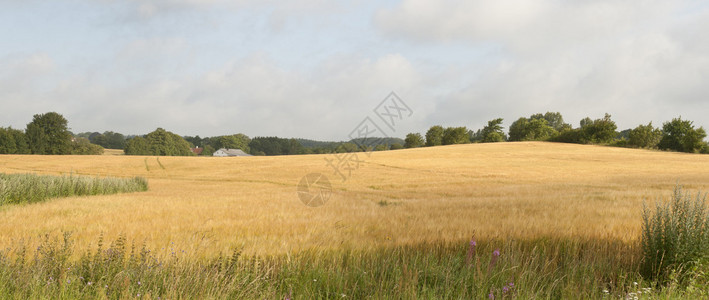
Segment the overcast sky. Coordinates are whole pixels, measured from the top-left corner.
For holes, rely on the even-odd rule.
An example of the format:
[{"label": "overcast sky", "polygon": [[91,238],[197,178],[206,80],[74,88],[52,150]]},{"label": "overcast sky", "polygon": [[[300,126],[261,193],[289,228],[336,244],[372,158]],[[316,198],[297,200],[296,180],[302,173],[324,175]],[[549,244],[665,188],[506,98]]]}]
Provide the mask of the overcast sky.
[{"label": "overcast sky", "polygon": [[255,136],[299,137],[342,141],[393,90],[415,113],[398,123],[390,135],[402,137],[409,132],[425,132],[430,125],[481,127],[490,119],[503,116],[505,128],[517,118],[539,112],[558,111],[575,127],[583,117],[600,118],[608,111],[622,130],[652,121],[656,125],[679,116],[709,128],[709,6],[706,1],[530,0],[489,1],[467,0],[336,1],[316,0],[273,1],[269,0],[51,0],[0,0],[0,126],[25,127],[34,114],[55,111],[65,115],[73,132],[112,130],[126,134],[144,134],[161,127],[182,135],[210,136],[239,133]]}]

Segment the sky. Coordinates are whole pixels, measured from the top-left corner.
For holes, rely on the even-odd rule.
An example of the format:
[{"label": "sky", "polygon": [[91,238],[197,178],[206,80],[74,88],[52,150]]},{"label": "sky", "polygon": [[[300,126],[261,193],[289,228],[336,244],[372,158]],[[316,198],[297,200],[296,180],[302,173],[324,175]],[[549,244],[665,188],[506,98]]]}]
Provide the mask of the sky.
[{"label": "sky", "polygon": [[65,116],[73,133],[113,131],[128,134],[145,134],[160,127],[181,135],[213,136],[240,133],[253,136],[297,137],[324,140],[344,140],[366,117],[379,123],[375,109],[394,91],[410,110],[391,127],[381,126],[386,136],[404,137],[409,132],[425,133],[431,125],[482,127],[491,119],[502,117],[507,128],[515,119],[549,111],[561,112],[567,122],[576,127],[583,117],[600,118],[609,112],[621,130],[650,122],[657,126],[676,117],[692,120],[698,126],[709,128],[709,4],[702,0],[573,0],[435,0],[346,0],[336,1],[314,0],[173,0],[0,0],[0,127],[25,128],[35,114],[55,111]]}]

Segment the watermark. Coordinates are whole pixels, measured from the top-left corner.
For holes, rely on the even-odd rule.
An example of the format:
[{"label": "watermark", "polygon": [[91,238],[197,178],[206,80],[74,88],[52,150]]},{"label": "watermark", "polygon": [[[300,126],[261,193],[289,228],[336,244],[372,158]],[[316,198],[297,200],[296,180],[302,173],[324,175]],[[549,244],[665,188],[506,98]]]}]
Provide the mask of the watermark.
[{"label": "watermark", "polygon": [[321,206],[325,204],[329,198],[332,192],[332,188],[329,179],[325,175],[318,173],[310,173],[302,178],[298,186],[298,195],[300,199],[306,206],[315,207]]},{"label": "watermark", "polygon": [[[370,157],[375,146],[380,145],[396,131],[397,124],[413,115],[413,111],[394,91],[387,96],[373,110],[375,117],[367,116],[348,134],[348,138],[356,145],[359,151],[353,151],[349,149],[343,153],[336,153],[325,157],[326,166],[333,170],[333,174],[345,182],[352,176],[354,171],[358,170],[364,162],[360,157],[360,153]],[[298,187],[298,193],[302,202],[309,206],[320,206],[326,203],[332,191],[328,177],[319,173],[311,173],[302,178]],[[326,192],[313,192],[314,182],[327,184]],[[324,186],[315,185],[322,191]]]}]

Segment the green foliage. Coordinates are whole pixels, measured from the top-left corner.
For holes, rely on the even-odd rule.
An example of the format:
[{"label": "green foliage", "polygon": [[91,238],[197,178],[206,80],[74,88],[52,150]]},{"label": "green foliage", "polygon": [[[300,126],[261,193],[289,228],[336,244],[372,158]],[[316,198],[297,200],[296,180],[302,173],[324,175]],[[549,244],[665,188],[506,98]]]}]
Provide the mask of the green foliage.
[{"label": "green foliage", "polygon": [[665,122],[663,125],[663,135],[658,145],[659,149],[692,153],[701,152],[704,148],[706,144],[704,141],[707,135],[703,127],[695,129],[692,121],[684,120],[680,118],[676,118],[669,122]]},{"label": "green foliage", "polygon": [[582,135],[582,142],[585,143],[604,144],[612,142],[616,135],[616,131],[617,127],[614,121],[611,120],[611,115],[606,113],[604,118],[594,120],[590,122],[586,119],[582,123],[581,129]]},{"label": "green foliage", "polygon": [[25,174],[8,174],[0,173],[0,206],[7,204],[31,203],[43,201],[50,198],[77,196],[114,194],[128,192],[146,191],[148,188],[147,180],[141,177],[127,178],[100,178],[81,176],[56,176]]},{"label": "green foliage", "polygon": [[501,118],[490,120],[487,125],[483,128],[481,133],[482,137],[481,142],[485,143],[496,142],[501,142],[505,141],[506,137],[503,130],[504,129],[501,125],[504,119]]},{"label": "green foliage", "polygon": [[258,155],[262,153],[265,155],[290,155],[303,154],[304,149],[300,143],[295,139],[290,139],[274,137],[256,137],[250,142],[249,146],[251,150],[251,154]]},{"label": "green foliage", "polygon": [[657,147],[662,137],[662,132],[659,128],[655,128],[652,124],[652,121],[646,125],[640,125],[630,131],[628,137],[628,145],[633,147],[653,149]]},{"label": "green foliage", "polygon": [[393,143],[395,144],[391,144],[390,149],[391,150],[399,150],[404,148],[404,146],[399,143]]},{"label": "green foliage", "polygon": [[643,210],[642,237],[641,241],[643,257],[641,268],[641,273],[647,278],[653,279],[657,278],[661,281],[665,281],[674,272],[682,272],[689,269],[698,261],[709,258],[709,212],[706,205],[706,196],[699,193],[694,198],[688,193],[683,193],[681,187],[677,186],[670,201],[664,204],[656,203],[654,213],[644,205]]},{"label": "green foliage", "polygon": [[587,144],[591,143],[596,144],[608,144],[612,143],[617,135],[615,122],[611,120],[611,116],[609,114],[605,114],[604,118],[593,120],[587,117],[582,119],[580,123],[581,127],[576,129],[565,128],[555,137],[549,140],[559,142],[572,143]]},{"label": "green foliage", "polygon": [[76,137],[72,142],[72,148],[71,155],[100,155],[104,153],[104,148],[98,145],[90,143],[88,139],[80,137]]},{"label": "green foliage", "polygon": [[26,134],[28,139],[28,143],[32,153],[35,154],[53,155],[62,154],[70,154],[72,149],[71,144],[71,135],[68,129],[68,122],[63,116],[55,112],[49,112],[49,113],[34,115],[32,122],[27,125]]},{"label": "green foliage", "polygon": [[[511,124],[509,131],[509,141],[539,141],[548,140],[556,136],[558,133],[556,129],[550,125],[548,121],[540,114],[536,114],[529,118],[521,118]],[[563,122],[563,119],[557,120],[562,116],[554,114],[546,113],[554,117],[554,122]],[[561,128],[563,124],[558,126]]]},{"label": "green foliage", "polygon": [[461,144],[465,144],[470,142],[468,134],[468,129],[465,127],[449,127],[444,129],[442,140],[442,144],[444,145]]},{"label": "green foliage", "polygon": [[251,139],[247,136],[243,134],[239,133],[239,134],[223,136],[217,137],[215,141],[211,144],[215,149],[227,148],[225,149],[240,149],[246,153],[250,153],[251,151],[249,144],[251,143]]},{"label": "green foliage", "polygon": [[424,139],[420,133],[408,133],[405,139],[404,148],[415,148],[423,146],[425,142]]},{"label": "green foliage", "polygon": [[436,125],[437,126],[432,126],[427,132],[425,136],[426,137],[426,141],[425,145],[428,146],[435,146],[442,145],[443,136],[444,132],[444,128],[442,126]]},{"label": "green foliage", "polygon": [[23,131],[11,128],[0,128],[0,154],[31,154],[27,141],[27,137]]},{"label": "green foliage", "polygon": [[375,146],[373,150],[374,151],[384,151],[388,150],[388,147],[385,145],[380,145],[382,144]]},{"label": "green foliage", "polygon": [[570,128],[569,124],[565,123],[563,117],[560,112],[547,112],[544,114],[535,114],[530,117],[529,120],[542,119],[546,120],[548,125],[556,131],[558,132]]},{"label": "green foliage", "polygon": [[126,138],[124,135],[110,131],[107,131],[102,134],[97,132],[91,133],[88,137],[89,141],[93,144],[95,144],[107,149],[124,149],[126,144]]},{"label": "green foliage", "polygon": [[124,151],[126,155],[145,155],[168,156],[191,156],[195,154],[190,149],[190,144],[180,136],[160,128],[159,128],[143,137],[136,137],[128,140]]}]

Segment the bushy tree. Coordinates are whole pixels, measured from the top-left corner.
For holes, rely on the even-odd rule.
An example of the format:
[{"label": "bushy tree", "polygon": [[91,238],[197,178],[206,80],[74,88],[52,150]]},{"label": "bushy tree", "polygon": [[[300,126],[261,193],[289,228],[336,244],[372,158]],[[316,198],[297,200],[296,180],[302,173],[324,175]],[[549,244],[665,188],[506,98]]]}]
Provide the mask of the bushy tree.
[{"label": "bushy tree", "polygon": [[436,125],[437,126],[432,126],[427,132],[425,136],[426,136],[426,146],[435,146],[442,145],[442,141],[444,132],[444,128],[442,126]]},{"label": "bushy tree", "polygon": [[594,120],[589,122],[590,118],[587,118],[581,121],[582,143],[594,143],[599,144],[608,143],[612,142],[616,135],[616,131],[617,127],[614,121],[611,120],[611,115],[606,113],[604,118]]},{"label": "bushy tree", "polygon": [[123,152],[127,155],[154,155],[149,151],[149,146],[147,141],[144,137],[138,136],[127,140],[126,145]]},{"label": "bushy tree", "polygon": [[504,127],[501,126],[503,120],[502,118],[498,118],[488,122],[488,125],[482,129],[482,138],[481,142],[485,143],[496,142],[500,142],[505,141],[506,137],[503,131]]},{"label": "bushy tree", "polygon": [[376,146],[375,146],[373,151],[383,151],[388,150],[388,147],[386,145],[380,144]]},{"label": "bushy tree", "polygon": [[104,153],[104,148],[98,145],[90,143],[90,141],[86,138],[80,137],[76,137],[72,142],[72,148],[71,155],[100,155]]},{"label": "bushy tree", "polygon": [[449,127],[444,130],[442,140],[442,145],[462,144],[469,143],[468,129],[465,127]]},{"label": "bushy tree", "polygon": [[[544,115],[536,114],[529,118],[521,118],[510,125],[509,134],[509,141],[524,141],[547,140],[554,137],[558,134],[557,130],[550,126]],[[559,125],[560,128],[563,128],[563,125]],[[556,118],[554,122],[559,122]],[[563,119],[561,121],[563,124]]]},{"label": "bushy tree", "polygon": [[640,125],[633,129],[628,133],[628,145],[634,147],[643,148],[647,148],[651,149],[656,148],[660,141],[662,137],[662,130],[653,126],[651,121],[648,125]]},{"label": "bushy tree", "polygon": [[224,148],[229,149],[240,149],[246,153],[250,153],[250,148],[249,144],[251,143],[251,139],[247,136],[243,134],[239,133],[239,134],[230,135],[217,137],[217,138],[213,146],[216,149]]},{"label": "bushy tree", "polygon": [[[304,153],[304,149],[300,143],[295,139],[290,139],[274,137],[256,137],[249,143],[251,154],[258,155],[291,155],[302,154]],[[354,144],[355,148],[358,147]]]},{"label": "bushy tree", "polygon": [[27,137],[23,131],[11,128],[0,128],[0,154],[31,154],[27,141]]},{"label": "bushy tree", "polygon": [[703,127],[695,129],[692,121],[686,120],[682,120],[681,117],[672,120],[672,121],[663,123],[662,137],[658,145],[659,149],[692,153],[699,152],[703,150],[706,144],[704,140],[707,135]]},{"label": "bushy tree", "polygon": [[27,125],[26,133],[30,149],[33,154],[46,154],[50,155],[63,154],[71,154],[71,140],[72,136],[68,130],[68,121],[62,115],[55,112],[49,112],[49,113],[34,115],[32,122]]},{"label": "bushy tree", "polygon": [[390,149],[391,150],[399,150],[404,148],[404,146],[402,146],[402,145],[398,143],[393,143],[395,144],[391,144]]},{"label": "bushy tree", "polygon": [[[124,135],[110,131],[107,131],[102,134],[97,132],[90,134],[88,138],[91,143],[98,145],[104,148],[111,149],[124,149],[125,147],[126,139]],[[81,137],[81,134],[77,136]]]},{"label": "bushy tree", "polygon": [[168,156],[191,156],[195,154],[190,149],[190,144],[180,136],[160,128],[159,128],[143,137],[136,137],[128,140],[124,152],[128,155],[145,155]]},{"label": "bushy tree", "polygon": [[408,133],[405,139],[404,148],[414,148],[423,146],[425,142],[421,134],[419,133]]}]

